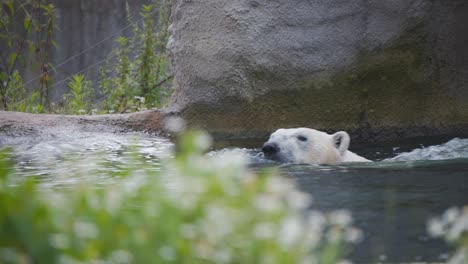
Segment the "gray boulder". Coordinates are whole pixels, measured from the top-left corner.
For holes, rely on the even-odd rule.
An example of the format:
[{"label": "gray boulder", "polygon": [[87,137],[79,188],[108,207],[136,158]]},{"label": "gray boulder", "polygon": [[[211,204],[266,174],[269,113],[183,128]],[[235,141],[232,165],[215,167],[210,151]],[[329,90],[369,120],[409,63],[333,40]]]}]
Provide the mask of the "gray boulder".
[{"label": "gray boulder", "polygon": [[169,110],[186,118],[190,125],[203,128],[222,138],[263,137],[277,128],[305,126],[327,131],[346,130],[357,140],[379,140],[410,136],[461,133],[468,122],[468,93],[464,81],[468,79],[468,52],[465,46],[468,17],[468,4],[463,0],[444,1],[440,0],[373,0],[298,0],[275,0],[265,1],[243,0],[175,0],[172,13],[171,37],[168,45],[172,58],[175,90]]}]

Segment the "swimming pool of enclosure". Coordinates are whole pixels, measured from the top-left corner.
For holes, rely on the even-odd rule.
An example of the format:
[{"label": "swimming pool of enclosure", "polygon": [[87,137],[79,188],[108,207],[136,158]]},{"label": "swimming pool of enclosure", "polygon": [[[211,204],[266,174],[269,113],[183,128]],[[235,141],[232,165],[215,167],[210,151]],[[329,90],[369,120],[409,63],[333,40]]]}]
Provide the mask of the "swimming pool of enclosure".
[{"label": "swimming pool of enclosure", "polygon": [[[440,138],[441,139],[417,139],[405,142],[390,142],[378,145],[360,146],[352,150],[377,162],[366,164],[347,164],[336,166],[278,164],[265,160],[259,150],[262,142],[230,142],[231,147],[220,146],[206,154],[215,155],[232,151],[244,154],[249,158],[249,167],[253,170],[261,170],[266,167],[278,167],[283,175],[294,179],[300,189],[313,195],[312,209],[323,211],[338,209],[346,209],[351,211],[356,226],[363,230],[364,236],[362,242],[355,246],[350,256],[356,263],[371,262],[400,262],[443,261],[448,258],[451,250],[442,240],[431,238],[427,233],[426,223],[429,218],[440,214],[448,208],[468,204],[468,140]],[[152,171],[160,171],[165,159],[171,159],[174,146],[168,139],[145,134],[135,133],[81,132],[77,134],[59,134],[35,137],[22,137],[0,136],[0,147],[12,147],[17,177],[37,177],[44,188],[55,188],[85,181],[90,181],[97,184],[107,184],[115,180],[99,173],[87,174],[96,160],[100,161],[102,170],[117,172],[126,168],[130,163],[150,163]],[[67,177],[70,171],[81,171],[82,178]]]}]

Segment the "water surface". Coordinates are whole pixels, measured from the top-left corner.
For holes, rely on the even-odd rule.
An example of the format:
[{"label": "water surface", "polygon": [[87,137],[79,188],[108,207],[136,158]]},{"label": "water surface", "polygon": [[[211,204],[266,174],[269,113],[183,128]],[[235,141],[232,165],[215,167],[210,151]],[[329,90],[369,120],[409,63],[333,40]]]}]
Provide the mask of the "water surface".
[{"label": "water surface", "polygon": [[[442,240],[432,238],[427,234],[426,223],[429,218],[442,214],[448,207],[468,205],[468,139],[457,138],[449,140],[445,138],[420,138],[402,142],[389,142],[377,145],[361,146],[354,150],[361,155],[376,161],[372,163],[358,163],[333,166],[294,164],[278,164],[265,160],[258,149],[234,149],[248,154],[251,160],[251,167],[258,170],[266,166],[279,166],[283,174],[296,180],[300,189],[311,194],[314,198],[313,208],[323,211],[339,209],[349,209],[352,213],[355,225],[364,231],[365,236],[362,242],[356,246],[351,254],[351,258],[355,263],[386,262],[394,263],[409,262],[441,262],[447,260],[452,251]],[[260,146],[261,142],[255,143]]]},{"label": "water surface", "polygon": [[[442,241],[430,238],[426,231],[426,223],[429,218],[440,214],[449,207],[468,204],[468,139],[453,139],[444,144],[445,139],[418,139],[412,141],[363,146],[353,149],[359,154],[377,161],[373,163],[347,164],[336,166],[277,164],[264,159],[257,146],[261,146],[262,142],[250,142],[250,144],[234,143],[237,147],[221,148],[211,151],[208,155],[217,155],[222,152],[235,151],[245,154],[250,158],[250,167],[255,170],[260,170],[265,167],[277,166],[285,176],[296,180],[300,189],[311,194],[314,199],[313,208],[324,211],[344,208],[351,211],[356,225],[364,231],[364,240],[352,251],[351,258],[357,263],[382,262],[444,261],[451,251]],[[118,171],[136,163],[151,163],[154,170],[159,170],[164,159],[171,157],[172,143],[167,139],[140,133],[115,133],[95,132],[66,133],[36,137],[26,136],[22,137],[0,136],[0,147],[8,146],[12,148],[18,177],[38,177],[46,188],[88,180],[101,184],[107,184],[113,180],[100,175],[81,176],[86,178],[60,177],[72,171],[90,169],[93,160],[100,159],[106,164],[104,169]]]}]

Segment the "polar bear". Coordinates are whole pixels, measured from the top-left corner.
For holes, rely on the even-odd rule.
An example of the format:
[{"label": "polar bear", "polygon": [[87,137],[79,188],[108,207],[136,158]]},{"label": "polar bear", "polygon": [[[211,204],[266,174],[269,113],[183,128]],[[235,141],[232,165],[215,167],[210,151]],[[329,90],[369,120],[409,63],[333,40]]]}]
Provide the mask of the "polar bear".
[{"label": "polar bear", "polygon": [[314,129],[306,128],[292,128],[290,129],[279,129],[272,134],[267,142],[263,146],[262,150],[266,158],[277,161],[287,163],[300,163],[336,165],[345,162],[372,162],[348,150],[350,139],[348,133],[341,131],[331,135]]}]

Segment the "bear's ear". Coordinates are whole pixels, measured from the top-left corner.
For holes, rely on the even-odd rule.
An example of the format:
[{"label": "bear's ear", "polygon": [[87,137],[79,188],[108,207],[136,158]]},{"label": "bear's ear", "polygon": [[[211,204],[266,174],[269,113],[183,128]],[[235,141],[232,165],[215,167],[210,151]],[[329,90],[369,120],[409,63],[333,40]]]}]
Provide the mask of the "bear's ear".
[{"label": "bear's ear", "polygon": [[350,138],[347,132],[341,131],[332,135],[332,138],[336,148],[337,148],[341,155],[344,155],[347,150],[348,150],[350,142]]}]

